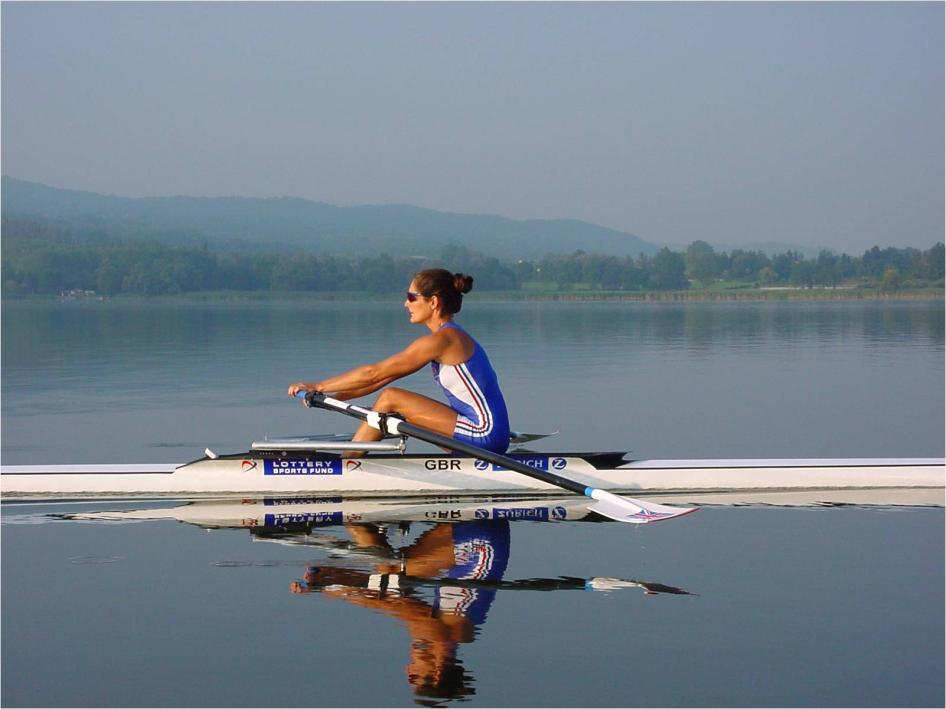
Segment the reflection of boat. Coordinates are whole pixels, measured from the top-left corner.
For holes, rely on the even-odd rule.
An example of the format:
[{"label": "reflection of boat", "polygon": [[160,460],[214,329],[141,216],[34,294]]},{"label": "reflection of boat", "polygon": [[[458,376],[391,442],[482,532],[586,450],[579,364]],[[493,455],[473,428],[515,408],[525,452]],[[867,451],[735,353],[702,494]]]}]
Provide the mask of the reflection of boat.
[{"label": "reflection of boat", "polygon": [[[207,497],[225,495],[312,495],[351,494],[382,496],[517,493],[556,494],[557,487],[472,458],[442,454],[403,454],[396,451],[375,452],[361,459],[343,459],[337,450],[325,450],[325,444],[311,443],[308,450],[270,443],[274,447],[227,455],[210,455],[183,465],[47,465],[3,466],[0,487],[4,496],[91,496],[114,495]],[[709,492],[775,490],[927,488],[937,491],[942,505],[944,459],[627,460],[622,453],[532,453],[512,452],[513,458],[539,469],[561,473],[582,484],[614,492],[634,493]]]},{"label": "reflection of boat", "polygon": [[[252,497],[194,500],[168,507],[95,511],[61,515],[67,519],[121,522],[171,520],[197,525],[208,529],[251,528],[256,538],[292,544],[317,544],[311,533],[319,528],[351,523],[395,524],[414,522],[457,522],[489,519],[541,521],[606,521],[590,511],[586,499],[575,496],[506,495],[451,495],[390,497],[308,496],[290,497]],[[750,490],[722,492],[685,492],[654,494],[649,498],[663,503],[708,506],[769,506],[914,505],[943,506],[942,490],[932,488],[907,488],[786,490],[776,488],[768,491]]]},{"label": "reflection of boat", "polygon": [[[331,533],[330,527],[360,525],[382,531],[394,525],[406,533],[411,523],[452,524],[474,523],[479,525],[504,524],[513,521],[545,522],[608,521],[589,511],[587,504],[579,498],[538,498],[499,496],[474,497],[447,497],[424,499],[263,498],[257,499],[194,501],[173,507],[67,513],[55,517],[74,521],[135,522],[173,520],[210,529],[247,528],[257,541],[271,541],[320,549],[335,558],[355,556],[376,561],[400,561],[404,555],[386,544],[353,544]],[[626,588],[640,588],[649,593],[687,594],[682,589],[641,581],[606,577],[582,578],[565,576],[516,580],[512,581],[415,577],[399,573],[384,581],[384,588],[440,587],[477,588],[496,590],[585,590],[608,591]],[[253,566],[257,562],[220,562],[217,566]]]},{"label": "reflection of boat", "polygon": [[353,523],[395,524],[405,522],[453,522],[487,520],[570,521],[600,518],[590,513],[586,501],[578,497],[538,498],[503,496],[482,496],[478,497],[386,498],[347,499],[340,497],[276,498],[254,498],[196,501],[168,508],[84,512],[61,515],[66,519],[108,521],[149,521],[169,519],[210,528],[250,528],[263,535],[266,531],[303,532],[317,528]]}]

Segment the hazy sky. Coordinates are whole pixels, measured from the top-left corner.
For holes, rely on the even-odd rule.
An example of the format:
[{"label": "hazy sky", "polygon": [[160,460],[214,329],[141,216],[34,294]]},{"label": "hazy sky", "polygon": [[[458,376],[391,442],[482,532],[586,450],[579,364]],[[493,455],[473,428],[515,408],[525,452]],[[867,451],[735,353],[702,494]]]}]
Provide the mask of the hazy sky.
[{"label": "hazy sky", "polygon": [[576,218],[627,231],[654,243],[679,245],[699,238],[728,245],[771,240],[859,253],[874,244],[927,247],[944,238],[944,8],[943,3],[343,3],[2,3],[2,172],[56,186],[130,196],[297,196],[341,205],[403,203],[436,209],[529,218]]}]

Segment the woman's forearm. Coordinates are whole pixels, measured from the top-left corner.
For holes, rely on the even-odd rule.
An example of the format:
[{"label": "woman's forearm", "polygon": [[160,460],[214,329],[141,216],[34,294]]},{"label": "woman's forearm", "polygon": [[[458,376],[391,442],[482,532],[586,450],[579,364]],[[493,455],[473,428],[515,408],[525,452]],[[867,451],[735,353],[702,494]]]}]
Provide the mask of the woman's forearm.
[{"label": "woman's forearm", "polygon": [[378,379],[377,369],[372,365],[364,365],[338,376],[320,381],[299,381],[289,387],[289,396],[295,396],[298,392],[315,391],[330,394],[335,398],[342,400],[358,398],[372,393],[396,380],[397,376],[390,376]]},{"label": "woman's forearm", "polygon": [[360,396],[371,392],[384,385],[386,379],[380,375],[375,365],[362,365],[340,375],[315,383],[314,388],[322,392],[328,392],[343,393],[365,391]]},{"label": "woman's forearm", "polygon": [[356,389],[351,389],[334,392],[334,398],[345,401],[362,397],[371,394],[387,385],[395,380],[395,377],[390,377],[378,383]]}]

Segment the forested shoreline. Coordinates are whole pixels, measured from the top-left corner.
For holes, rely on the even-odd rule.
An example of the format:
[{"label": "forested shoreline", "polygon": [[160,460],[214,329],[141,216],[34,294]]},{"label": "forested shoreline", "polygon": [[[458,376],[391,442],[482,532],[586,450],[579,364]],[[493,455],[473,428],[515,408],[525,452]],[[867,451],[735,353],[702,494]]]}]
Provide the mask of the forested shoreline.
[{"label": "forested shoreline", "polygon": [[740,250],[717,252],[707,242],[695,241],[682,253],[664,248],[654,256],[622,257],[597,255],[578,251],[568,254],[550,254],[539,260],[502,261],[461,246],[447,245],[434,257],[383,253],[351,258],[316,253],[270,254],[229,251],[164,244],[156,240],[74,238],[67,229],[43,222],[4,218],[2,224],[2,293],[7,296],[54,295],[76,291],[102,295],[165,295],[217,291],[385,293],[400,290],[414,272],[424,267],[440,266],[474,275],[477,291],[582,294],[606,292],[736,291],[763,288],[855,287],[888,291],[944,287],[944,245],[940,242],[923,251],[915,248],[873,247],[859,257],[825,251],[812,258],[793,251],[770,256],[760,251]]}]

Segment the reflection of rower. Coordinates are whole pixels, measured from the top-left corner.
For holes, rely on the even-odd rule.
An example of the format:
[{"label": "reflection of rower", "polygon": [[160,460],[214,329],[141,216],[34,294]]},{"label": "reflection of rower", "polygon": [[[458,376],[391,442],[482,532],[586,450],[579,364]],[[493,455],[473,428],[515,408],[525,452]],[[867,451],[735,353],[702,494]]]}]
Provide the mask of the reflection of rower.
[{"label": "reflection of rower", "polygon": [[[453,525],[454,564],[446,569],[446,579],[480,582],[500,582],[508,564],[510,545],[509,523],[505,521],[495,522],[479,521]],[[487,612],[495,597],[496,589],[479,586],[455,586],[443,584],[436,587],[434,609],[435,613],[460,615],[467,618],[477,627],[485,621]]]},{"label": "reflection of rower", "polygon": [[472,642],[499,590],[576,590],[611,591],[628,588],[639,588],[649,595],[663,594],[692,595],[683,589],[649,582],[602,577],[588,579],[575,577],[539,578],[506,581],[502,578],[508,563],[510,544],[509,522],[503,520],[437,523],[408,547],[396,551],[390,544],[383,528],[375,525],[345,525],[355,546],[374,557],[375,573],[336,566],[308,566],[303,580],[293,582],[290,587],[294,593],[319,592],[383,613],[404,622],[411,637],[411,651],[407,674],[419,703],[427,703],[423,698],[455,699],[474,693],[473,678],[466,672],[457,656],[458,644]]},{"label": "reflection of rower", "polygon": [[[401,561],[378,561],[375,574],[335,567],[308,567],[304,581],[293,582],[291,590],[297,593],[316,591],[385,613],[404,622],[411,637],[411,655],[407,673],[414,692],[420,697],[459,698],[473,693],[472,678],[465,671],[457,656],[458,644],[473,641],[478,626],[482,624],[495,597],[496,588],[463,585],[501,581],[508,562],[510,533],[508,521],[479,521],[453,524],[439,522],[398,555]],[[395,555],[383,531],[374,525],[348,525],[347,528],[356,546],[388,550]],[[433,587],[433,600],[426,599],[420,590],[423,586]],[[433,580],[455,581],[455,585],[438,583]],[[402,578],[409,580],[403,588],[399,583]]]}]

